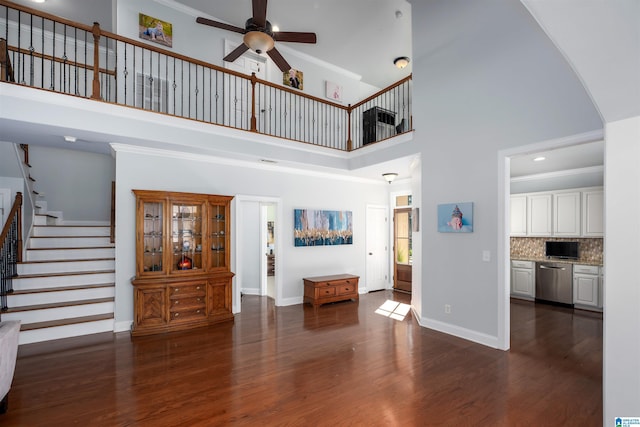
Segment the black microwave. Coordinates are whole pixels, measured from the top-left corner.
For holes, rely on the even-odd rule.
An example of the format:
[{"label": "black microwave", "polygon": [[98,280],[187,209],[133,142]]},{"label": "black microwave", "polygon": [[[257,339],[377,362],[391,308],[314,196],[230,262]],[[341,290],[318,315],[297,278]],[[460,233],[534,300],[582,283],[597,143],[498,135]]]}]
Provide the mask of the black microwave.
[{"label": "black microwave", "polygon": [[546,241],[545,246],[545,255],[548,257],[568,259],[578,259],[578,242],[556,241]]}]

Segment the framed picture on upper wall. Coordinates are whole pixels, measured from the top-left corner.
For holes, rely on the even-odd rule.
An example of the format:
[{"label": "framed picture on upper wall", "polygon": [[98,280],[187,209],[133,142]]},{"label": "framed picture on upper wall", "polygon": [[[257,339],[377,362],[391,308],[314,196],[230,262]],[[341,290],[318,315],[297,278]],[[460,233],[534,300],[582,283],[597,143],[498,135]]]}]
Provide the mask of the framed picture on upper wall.
[{"label": "framed picture on upper wall", "polygon": [[153,17],[148,16],[141,13],[139,15],[139,37],[168,47],[172,47],[172,24]]},{"label": "framed picture on upper wall", "polygon": [[336,83],[328,81],[326,81],[326,97],[333,100],[334,101],[338,102],[342,102],[342,86],[341,86]]},{"label": "framed picture on upper wall", "polygon": [[296,89],[303,90],[303,72],[292,68],[287,72],[283,72],[283,84]]},{"label": "framed picture on upper wall", "polygon": [[437,206],[438,232],[465,233],[473,232],[473,202],[465,202],[461,203],[440,204]]}]

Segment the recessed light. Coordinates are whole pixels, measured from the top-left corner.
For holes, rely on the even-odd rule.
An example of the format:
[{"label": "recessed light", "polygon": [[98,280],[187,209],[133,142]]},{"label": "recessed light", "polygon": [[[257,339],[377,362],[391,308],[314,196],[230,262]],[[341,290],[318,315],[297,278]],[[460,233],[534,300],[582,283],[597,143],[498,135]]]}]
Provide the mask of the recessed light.
[{"label": "recessed light", "polygon": [[43,3],[47,0],[32,0],[32,2],[39,3]]},{"label": "recessed light", "polygon": [[272,31],[274,32],[278,32],[280,31],[278,26],[276,25],[272,25]]},{"label": "recessed light", "polygon": [[547,158],[543,156],[539,156],[535,158],[532,160],[536,162],[543,161]]},{"label": "recessed light", "polygon": [[77,141],[77,138],[73,136],[64,136],[64,140],[67,142],[68,142],[72,143]]}]

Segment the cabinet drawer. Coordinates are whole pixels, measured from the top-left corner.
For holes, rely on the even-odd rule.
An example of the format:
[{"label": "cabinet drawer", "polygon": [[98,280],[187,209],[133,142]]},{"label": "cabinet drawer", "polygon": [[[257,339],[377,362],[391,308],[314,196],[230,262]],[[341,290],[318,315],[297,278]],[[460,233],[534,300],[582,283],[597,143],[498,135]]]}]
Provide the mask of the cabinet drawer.
[{"label": "cabinet drawer", "polygon": [[599,266],[583,265],[574,264],[573,269],[573,273],[598,275],[599,273]]},{"label": "cabinet drawer", "polygon": [[178,322],[194,320],[198,320],[202,319],[206,317],[206,310],[203,308],[195,308],[190,310],[180,311],[171,311],[170,316],[170,322]]},{"label": "cabinet drawer", "polygon": [[348,284],[337,285],[337,294],[339,295],[352,294],[354,293],[356,288],[354,285]]},{"label": "cabinet drawer", "polygon": [[205,308],[205,296],[199,296],[197,297],[178,298],[170,300],[170,307],[171,311],[182,311],[192,309]]},{"label": "cabinet drawer", "polygon": [[169,299],[188,297],[197,296],[205,296],[205,283],[199,283],[191,285],[171,286],[169,288]]},{"label": "cabinet drawer", "polygon": [[519,268],[524,268],[533,269],[534,267],[534,262],[532,261],[512,260],[511,263],[512,267]]},{"label": "cabinet drawer", "polygon": [[336,287],[334,286],[329,286],[327,287],[324,286],[316,288],[316,292],[317,298],[322,298],[335,296],[336,294]]}]

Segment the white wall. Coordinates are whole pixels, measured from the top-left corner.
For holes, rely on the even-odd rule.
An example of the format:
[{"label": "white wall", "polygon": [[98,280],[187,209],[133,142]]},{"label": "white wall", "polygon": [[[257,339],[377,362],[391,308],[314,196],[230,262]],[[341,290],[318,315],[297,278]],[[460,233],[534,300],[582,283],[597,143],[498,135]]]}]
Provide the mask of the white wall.
[{"label": "white wall", "polygon": [[[283,218],[278,218],[278,226],[282,232],[282,251],[277,254],[283,288],[281,293],[283,305],[302,303],[303,291],[302,277],[341,273],[358,274],[365,282],[365,213],[367,204],[385,205],[389,202],[385,182],[368,183],[303,172],[293,174],[280,171],[273,167],[250,168],[240,164],[212,163],[204,156],[170,153],[165,156],[156,156],[149,152],[133,152],[122,146],[116,146],[117,211],[116,224],[116,321],[122,326],[133,319],[133,290],[130,281],[135,274],[135,200],[131,190],[137,189],[178,191],[213,194],[276,197],[282,199]],[[297,208],[340,210],[349,210],[353,212],[354,228],[354,243],[350,245],[319,247],[294,247],[293,229],[294,225],[293,210]]]},{"label": "white wall", "polygon": [[[420,321],[427,326],[503,349],[505,345],[500,339],[499,300],[507,297],[505,289],[499,289],[497,255],[499,234],[498,191],[498,152],[503,149],[599,129],[602,123],[586,92],[564,59],[520,3],[504,0],[482,2],[444,1],[412,1],[414,61],[414,140],[422,152],[421,235],[421,269],[422,291]],[[466,234],[438,233],[435,226],[437,204],[455,202],[474,202],[474,232]],[[482,262],[482,252],[490,251],[490,262]],[[444,314],[444,304],[452,305],[451,314]],[[454,16],[458,25],[449,25]]]},{"label": "white wall", "polygon": [[604,289],[604,331],[603,354],[604,424],[613,423],[614,417],[627,416],[640,416],[640,310],[640,282],[638,278],[637,267],[640,256],[640,224],[636,221],[621,220],[625,212],[640,212],[640,120],[640,116],[606,124],[605,132],[606,143],[605,150],[605,223],[606,237],[604,241],[605,280]]},{"label": "white wall", "polygon": [[63,220],[90,221],[109,221],[111,212],[111,183],[115,178],[115,161],[112,156],[82,151],[53,148],[31,145],[29,151],[29,159],[32,166],[30,172],[36,180],[37,191],[43,195],[49,211],[63,211]]}]

